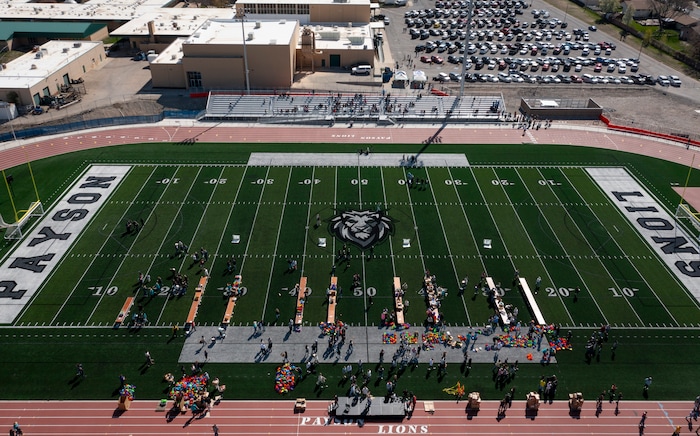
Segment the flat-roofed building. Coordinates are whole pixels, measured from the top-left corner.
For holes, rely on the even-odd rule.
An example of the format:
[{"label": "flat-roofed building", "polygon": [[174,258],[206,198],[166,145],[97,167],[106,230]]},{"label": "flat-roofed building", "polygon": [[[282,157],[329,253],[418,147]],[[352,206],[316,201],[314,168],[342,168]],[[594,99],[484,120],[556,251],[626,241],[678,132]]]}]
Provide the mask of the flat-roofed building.
[{"label": "flat-roofed building", "polygon": [[160,87],[207,89],[240,89],[246,86],[245,56],[247,58],[250,87],[258,89],[287,88],[292,84],[294,77],[297,43],[299,39],[299,26],[297,21],[247,21],[216,19],[206,22],[189,37],[178,39],[159,55],[151,64],[153,86]]},{"label": "flat-roofed building", "polygon": [[296,20],[303,25],[311,23],[366,23],[370,22],[371,6],[370,0],[238,0],[235,5],[237,16],[244,16],[248,19],[276,20],[281,19]]},{"label": "flat-roofed building", "polygon": [[42,97],[54,96],[62,91],[62,87],[69,87],[72,80],[80,79],[89,71],[100,67],[106,58],[104,46],[101,41],[50,41],[6,64],[2,64],[2,71],[0,71],[0,100],[11,101],[10,95],[13,91],[19,96],[19,105],[39,105]]}]

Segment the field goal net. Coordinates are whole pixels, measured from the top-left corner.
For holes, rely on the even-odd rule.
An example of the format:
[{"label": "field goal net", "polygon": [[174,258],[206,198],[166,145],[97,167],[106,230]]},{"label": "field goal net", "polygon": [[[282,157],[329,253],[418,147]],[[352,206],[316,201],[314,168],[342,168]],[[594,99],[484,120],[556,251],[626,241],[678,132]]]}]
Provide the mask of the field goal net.
[{"label": "field goal net", "polygon": [[700,234],[700,213],[694,212],[690,209],[689,205],[681,203],[677,206],[676,215],[676,219],[684,224],[692,226],[695,230],[694,234],[697,239]]},{"label": "field goal net", "polygon": [[0,226],[6,226],[5,239],[10,240],[16,240],[21,239],[24,235],[23,229],[32,217],[39,217],[44,215],[44,210],[41,201],[32,202],[27,210],[18,211],[22,213],[17,222],[10,224],[5,223],[0,217]]}]

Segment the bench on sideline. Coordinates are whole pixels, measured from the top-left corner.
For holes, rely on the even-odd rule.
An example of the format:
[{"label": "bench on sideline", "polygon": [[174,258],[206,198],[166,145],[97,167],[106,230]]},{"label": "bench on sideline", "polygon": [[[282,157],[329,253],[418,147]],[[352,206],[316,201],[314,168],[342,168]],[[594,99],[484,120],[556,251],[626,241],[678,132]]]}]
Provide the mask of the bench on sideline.
[{"label": "bench on sideline", "polygon": [[296,326],[300,327],[303,321],[303,315],[306,298],[307,277],[301,277],[299,282],[297,286],[298,286],[296,307],[294,323]]},{"label": "bench on sideline", "polygon": [[498,312],[500,318],[504,325],[509,325],[510,321],[508,313],[505,309],[505,305],[501,297],[498,293],[498,289],[491,277],[486,277],[486,281],[489,288],[489,292],[493,297],[494,304]]},{"label": "bench on sideline", "polygon": [[126,298],[126,300],[119,313],[115,321],[115,328],[118,328],[124,321],[128,315],[134,303],[135,297],[131,296]]},{"label": "bench on sideline", "polygon": [[399,277],[394,277],[393,282],[393,288],[395,307],[396,316],[396,320],[397,324],[401,325],[405,324],[404,311],[404,306],[402,296],[403,292],[400,279]]},{"label": "bench on sideline", "polygon": [[228,302],[222,323],[222,324],[227,325],[229,324],[234,311],[237,299],[238,292],[242,279],[242,275],[236,275],[232,287],[232,295],[229,297]]},{"label": "bench on sideline", "polygon": [[524,294],[529,307],[535,319],[539,325],[547,325],[542,314],[525,278],[519,278],[520,285],[520,289]]},{"label": "bench on sideline", "polygon": [[335,322],[337,299],[337,277],[332,275],[328,295],[328,303],[327,324],[334,324]]},{"label": "bench on sideline", "polygon": [[194,327],[195,319],[196,318],[199,306],[201,303],[201,299],[205,290],[208,280],[208,276],[202,276],[197,287],[196,286],[195,292],[189,313],[185,325],[185,329],[188,330]]}]

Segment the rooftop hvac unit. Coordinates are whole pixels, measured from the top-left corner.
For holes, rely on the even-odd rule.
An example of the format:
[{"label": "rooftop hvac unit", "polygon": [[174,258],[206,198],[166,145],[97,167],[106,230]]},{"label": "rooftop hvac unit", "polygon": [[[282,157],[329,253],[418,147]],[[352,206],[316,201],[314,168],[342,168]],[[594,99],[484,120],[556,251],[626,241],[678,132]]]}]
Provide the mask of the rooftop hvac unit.
[{"label": "rooftop hvac unit", "polygon": [[31,64],[31,65],[30,69],[35,70],[33,69],[37,69],[37,65],[35,64]]},{"label": "rooftop hvac unit", "polygon": [[64,53],[68,53],[69,51],[69,47],[64,47],[62,51]]},{"label": "rooftop hvac unit", "polygon": [[78,48],[82,46],[82,43],[80,42],[75,42],[73,45],[74,48]]},{"label": "rooftop hvac unit", "polygon": [[271,39],[270,41],[270,45],[275,45],[277,44],[277,40],[275,39]]},{"label": "rooftop hvac unit", "polygon": [[260,21],[256,21],[255,24],[255,28],[257,29],[261,28],[261,23]]},{"label": "rooftop hvac unit", "polygon": [[43,56],[43,52],[40,51],[35,54],[35,59],[41,59]]},{"label": "rooftop hvac unit", "polygon": [[253,40],[254,38],[254,34],[253,32],[249,32],[248,35],[247,40]]},{"label": "rooftop hvac unit", "polygon": [[280,22],[280,24],[286,24],[286,19],[281,19]]}]

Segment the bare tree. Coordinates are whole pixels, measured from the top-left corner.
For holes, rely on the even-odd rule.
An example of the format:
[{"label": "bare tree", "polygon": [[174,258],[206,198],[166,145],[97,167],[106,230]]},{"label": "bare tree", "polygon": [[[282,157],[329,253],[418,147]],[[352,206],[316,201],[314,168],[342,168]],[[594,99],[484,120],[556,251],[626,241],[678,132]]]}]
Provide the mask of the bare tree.
[{"label": "bare tree", "polygon": [[665,20],[672,20],[683,15],[687,15],[692,8],[692,0],[649,0],[649,3],[653,16],[659,19],[659,33],[662,33],[665,25]]}]

